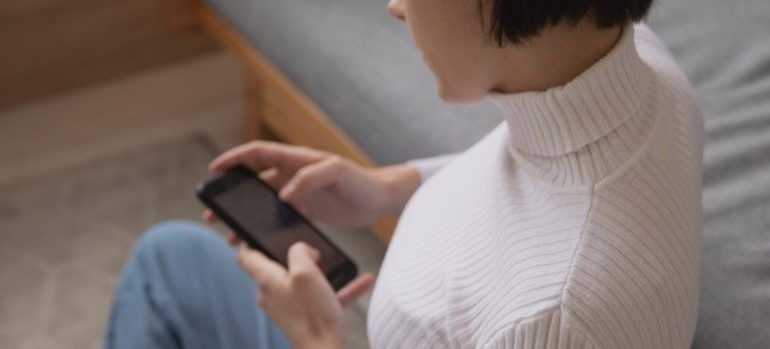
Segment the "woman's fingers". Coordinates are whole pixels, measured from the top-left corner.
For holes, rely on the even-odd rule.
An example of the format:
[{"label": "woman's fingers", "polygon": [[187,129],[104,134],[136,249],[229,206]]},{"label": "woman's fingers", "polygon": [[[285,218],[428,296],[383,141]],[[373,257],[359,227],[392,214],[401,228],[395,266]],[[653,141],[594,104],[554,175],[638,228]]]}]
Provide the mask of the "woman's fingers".
[{"label": "woman's fingers", "polygon": [[259,177],[274,189],[278,192],[285,184],[288,179],[281,175],[277,169],[273,167],[259,172]]},{"label": "woman's fingers", "polygon": [[210,224],[213,224],[218,222],[219,220],[217,216],[215,215],[211,209],[206,209],[201,213],[201,218],[206,222]]},{"label": "woman's fingers", "polygon": [[[239,263],[263,290],[269,290],[285,282],[288,277],[295,286],[304,287],[311,285],[317,285],[318,280],[322,280],[331,293],[331,288],[317,264],[320,259],[320,252],[304,242],[297,242],[290,247],[288,253],[288,261],[289,267],[288,271],[279,264],[259,252],[242,245],[240,246],[238,258]],[[346,307],[371,289],[375,280],[373,274],[365,273],[357,278],[337,292],[337,298],[342,307]]]},{"label": "woman's fingers", "polygon": [[[314,248],[303,242],[299,242],[292,245],[289,250],[289,275],[295,278],[318,278],[326,280],[317,264],[320,259],[320,253]],[[366,273],[357,278],[342,289],[337,293],[337,297],[342,307],[345,307],[357,299],[370,290],[374,283],[374,278],[372,274]]]},{"label": "woman's fingers", "polygon": [[290,246],[288,253],[288,259],[289,273],[292,274],[321,272],[316,263],[320,258],[320,252],[306,243],[304,242],[296,242]]},{"label": "woman's fingers", "polygon": [[[210,209],[205,209],[201,215],[202,219],[209,224],[215,224],[219,222],[219,220],[215,213]],[[228,237],[228,244],[232,246],[236,246],[240,244],[241,240],[238,236],[234,234],[230,234]]]},{"label": "woman's fingers", "polygon": [[343,159],[337,156],[330,156],[323,160],[306,166],[300,169],[286,184],[281,190],[279,195],[282,200],[298,204],[302,202],[304,198],[319,188],[334,184],[341,179],[342,172],[347,165]]},{"label": "woman's fingers", "polygon": [[239,248],[238,261],[240,265],[259,286],[263,290],[269,291],[284,282],[287,274],[286,269],[276,262],[270,259],[260,252],[252,249],[242,244]]},{"label": "woman's fingers", "polygon": [[347,306],[354,301],[370,290],[374,284],[375,279],[372,274],[367,273],[360,276],[341,289],[337,294],[339,301],[343,308]]},{"label": "woman's fingers", "polygon": [[228,237],[228,244],[232,246],[237,246],[240,244],[241,240],[238,236],[234,234],[230,234]]},{"label": "woman's fingers", "polygon": [[256,170],[268,167],[277,167],[281,171],[286,170],[293,171],[303,166],[308,163],[319,160],[324,156],[322,152],[305,147],[293,146],[270,141],[256,140],[233,148],[225,152],[213,160],[209,165],[209,170],[216,173],[224,171],[238,164],[243,164],[251,166]]},{"label": "woman's fingers", "polygon": [[279,162],[277,149],[271,142],[263,141],[253,141],[235,147],[228,150],[216,157],[209,165],[209,170],[213,172],[222,172],[240,163],[255,163],[262,167],[267,167],[275,163]]}]

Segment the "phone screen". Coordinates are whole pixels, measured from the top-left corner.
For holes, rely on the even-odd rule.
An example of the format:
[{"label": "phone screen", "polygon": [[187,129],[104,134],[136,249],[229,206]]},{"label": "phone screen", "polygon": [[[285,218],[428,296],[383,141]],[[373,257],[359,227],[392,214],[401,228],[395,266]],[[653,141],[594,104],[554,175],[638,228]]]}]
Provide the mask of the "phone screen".
[{"label": "phone screen", "polygon": [[246,179],[226,191],[221,193],[214,198],[215,202],[220,206],[263,247],[272,253],[281,264],[287,266],[287,256],[289,247],[295,242],[302,241],[318,249],[321,255],[319,265],[325,273],[334,269],[345,263],[346,259],[335,247],[328,242],[304,221],[294,209],[283,202],[268,188],[256,179]]}]

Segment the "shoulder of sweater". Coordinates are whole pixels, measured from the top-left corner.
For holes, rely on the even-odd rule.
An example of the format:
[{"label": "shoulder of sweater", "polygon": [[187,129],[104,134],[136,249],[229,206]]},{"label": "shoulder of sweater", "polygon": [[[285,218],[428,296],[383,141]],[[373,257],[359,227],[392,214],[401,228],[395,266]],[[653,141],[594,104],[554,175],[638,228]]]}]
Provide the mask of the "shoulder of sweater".
[{"label": "shoulder of sweater", "polygon": [[521,319],[513,326],[498,333],[481,347],[529,349],[548,349],[552,348],[569,349],[597,349],[601,348],[581,321],[566,308],[559,304],[534,315]]},{"label": "shoulder of sweater", "polygon": [[[703,123],[701,114],[696,102],[694,90],[677,63],[661,40],[645,24],[639,24],[635,26],[636,32],[635,38],[638,53],[642,59],[649,67],[654,77],[652,90],[657,97],[652,99],[656,102],[655,115],[649,115],[656,119],[649,136],[631,156],[620,166],[596,181],[595,191],[600,190],[614,182],[619,178],[648,163],[656,160],[644,155],[657,154],[663,156],[660,150],[666,149],[665,153],[671,152],[665,145],[672,137],[676,137],[677,133],[670,132],[672,128],[681,127],[690,128],[684,132],[697,132],[702,131]],[[662,123],[667,125],[658,125]]]},{"label": "shoulder of sweater", "polygon": [[640,23],[635,26],[635,43],[638,53],[641,58],[652,70],[654,74],[658,79],[660,87],[674,94],[678,102],[690,104],[694,106],[695,92],[685,74],[677,63],[673,56],[666,46],[662,41],[646,24]]}]

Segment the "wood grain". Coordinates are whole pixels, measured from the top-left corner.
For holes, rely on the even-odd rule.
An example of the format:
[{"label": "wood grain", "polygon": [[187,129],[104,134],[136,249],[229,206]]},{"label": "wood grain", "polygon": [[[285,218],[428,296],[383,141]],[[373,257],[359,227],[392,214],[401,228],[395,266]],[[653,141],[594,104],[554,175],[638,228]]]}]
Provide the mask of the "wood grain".
[{"label": "wood grain", "polygon": [[172,33],[168,30],[167,17],[157,0],[38,0],[34,1],[0,1],[0,88],[0,110],[36,98],[170,62],[216,49],[214,43],[203,35],[181,35]]}]

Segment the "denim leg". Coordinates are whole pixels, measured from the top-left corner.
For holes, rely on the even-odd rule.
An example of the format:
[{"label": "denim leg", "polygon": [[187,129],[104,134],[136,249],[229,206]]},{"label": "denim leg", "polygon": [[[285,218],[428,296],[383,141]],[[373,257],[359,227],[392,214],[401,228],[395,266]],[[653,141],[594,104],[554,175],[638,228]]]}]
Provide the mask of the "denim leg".
[{"label": "denim leg", "polygon": [[290,344],[282,333],[256,304],[257,289],[254,283],[237,264],[236,251],[214,232],[198,224],[181,221],[172,221],[160,224],[150,229],[139,241],[125,267],[115,295],[104,345],[104,349],[145,348],[199,348],[244,349],[290,348]]}]

